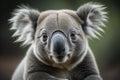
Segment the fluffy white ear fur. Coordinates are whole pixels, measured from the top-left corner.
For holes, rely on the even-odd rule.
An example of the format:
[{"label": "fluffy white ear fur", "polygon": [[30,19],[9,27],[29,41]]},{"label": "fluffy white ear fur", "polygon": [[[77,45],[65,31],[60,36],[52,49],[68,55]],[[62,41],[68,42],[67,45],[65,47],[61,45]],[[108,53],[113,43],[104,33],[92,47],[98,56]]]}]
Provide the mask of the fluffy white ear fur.
[{"label": "fluffy white ear fur", "polygon": [[101,36],[100,32],[104,32],[105,31],[101,28],[105,27],[104,21],[105,22],[107,21],[107,17],[106,14],[108,13],[103,10],[107,7],[103,7],[105,6],[97,3],[88,2],[90,3],[87,3],[83,5],[78,8],[77,13],[81,20],[82,18],[83,22],[82,27],[88,38],[99,38],[97,37]]},{"label": "fluffy white ear fur", "polygon": [[10,19],[9,20],[12,24],[11,30],[15,30],[16,31],[13,35],[13,37],[18,36],[19,36],[17,40],[14,42],[23,42],[22,46],[23,45],[28,45],[32,43],[33,41],[35,30],[37,24],[37,20],[39,16],[40,12],[34,9],[31,9],[25,6],[24,6],[20,7],[20,8],[15,10],[13,13],[13,17]]},{"label": "fluffy white ear fur", "polygon": [[[9,20],[12,24],[11,30],[15,30],[15,34],[14,32],[13,37],[18,36],[18,40],[17,38],[16,42],[23,42],[22,46],[23,45],[28,45],[32,43],[34,38],[35,32],[37,25],[37,21],[40,14],[41,13],[37,10],[29,8],[25,6],[23,6],[18,9],[16,9],[13,13],[13,17],[10,19]],[[108,13],[103,10],[107,7],[104,7],[103,5],[95,3],[89,2],[91,3],[88,3],[83,5],[78,8],[77,13],[81,20],[83,20],[83,22],[82,27],[84,31],[89,38],[99,38],[97,37],[102,35],[98,32],[102,31],[103,32],[102,26],[106,26],[104,24],[105,21],[107,21],[107,17],[106,14]]]}]

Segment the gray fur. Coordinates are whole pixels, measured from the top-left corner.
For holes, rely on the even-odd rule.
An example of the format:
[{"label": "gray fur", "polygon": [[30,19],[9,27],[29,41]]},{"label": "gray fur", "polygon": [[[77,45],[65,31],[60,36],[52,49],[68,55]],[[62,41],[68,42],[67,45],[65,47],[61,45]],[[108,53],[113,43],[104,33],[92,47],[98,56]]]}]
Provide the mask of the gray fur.
[{"label": "gray fur", "polygon": [[32,9],[25,7],[15,10],[14,15],[13,13],[13,18],[10,19],[11,24],[12,22],[12,26],[11,30],[16,30],[15,34],[12,36],[19,36],[18,40],[16,41],[20,42],[23,41],[23,45],[27,45],[30,44],[30,48],[28,50],[26,55],[18,67],[13,75],[12,80],[102,80],[93,54],[89,46],[88,41],[88,37],[91,38],[96,38],[100,35],[99,31],[103,31],[101,26],[104,26],[104,21],[108,21],[106,19],[106,13],[104,9],[103,5],[98,4],[94,3],[87,3],[80,7],[77,11],[69,10],[50,10],[42,12],[41,13],[37,10]]}]

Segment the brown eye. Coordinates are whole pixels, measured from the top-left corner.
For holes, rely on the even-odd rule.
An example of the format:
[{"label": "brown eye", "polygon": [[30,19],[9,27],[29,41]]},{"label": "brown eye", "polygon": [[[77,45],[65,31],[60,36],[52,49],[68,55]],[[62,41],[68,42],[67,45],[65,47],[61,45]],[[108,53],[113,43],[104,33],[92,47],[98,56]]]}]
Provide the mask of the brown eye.
[{"label": "brown eye", "polygon": [[76,32],[74,31],[72,31],[70,35],[71,39],[74,40],[76,39]]},{"label": "brown eye", "polygon": [[46,33],[44,33],[42,37],[43,42],[46,42],[48,37]]}]

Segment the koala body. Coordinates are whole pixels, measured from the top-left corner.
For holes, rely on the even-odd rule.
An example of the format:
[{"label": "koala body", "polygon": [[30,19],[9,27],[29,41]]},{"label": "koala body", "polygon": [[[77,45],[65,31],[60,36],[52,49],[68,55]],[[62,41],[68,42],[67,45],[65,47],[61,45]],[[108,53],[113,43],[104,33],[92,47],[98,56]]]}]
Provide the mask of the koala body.
[{"label": "koala body", "polygon": [[104,12],[104,8],[103,5],[92,3],[88,3],[83,5],[76,11],[66,9],[60,10],[50,10],[42,12],[41,13],[37,10],[28,8],[24,6],[19,8],[21,9],[17,9],[13,14],[15,15],[10,20],[12,23],[12,29],[16,30],[15,34],[12,36],[19,36],[19,38],[15,41],[19,42],[23,41],[23,45],[30,45],[30,47],[27,52],[27,53],[22,61],[19,65],[14,74],[13,75],[12,80],[102,80],[99,73],[98,67],[97,67],[95,59],[91,50],[88,44],[88,38],[98,38],[100,35],[99,31],[103,31],[101,26],[104,26],[104,21],[106,21],[106,12]]}]

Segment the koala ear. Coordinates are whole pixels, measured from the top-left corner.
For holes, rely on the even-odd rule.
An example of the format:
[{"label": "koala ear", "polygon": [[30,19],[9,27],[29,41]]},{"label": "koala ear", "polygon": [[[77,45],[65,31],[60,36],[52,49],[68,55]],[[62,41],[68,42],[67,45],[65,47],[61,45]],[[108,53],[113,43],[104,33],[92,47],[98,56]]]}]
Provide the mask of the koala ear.
[{"label": "koala ear", "polygon": [[77,15],[81,18],[79,19],[83,20],[82,27],[86,35],[90,38],[99,38],[97,37],[102,35],[99,33],[100,31],[104,32],[102,28],[105,27],[104,22],[108,21],[107,20],[107,16],[105,15],[108,13],[103,10],[107,7],[105,7],[102,5],[95,3],[90,2],[88,3],[87,3],[78,8],[77,13]]},{"label": "koala ear", "polygon": [[13,13],[13,17],[9,20],[12,25],[11,30],[15,30],[16,31],[13,35],[13,37],[18,36],[19,36],[17,40],[14,42],[23,42],[23,45],[28,45],[32,43],[33,42],[36,29],[37,23],[38,18],[40,14],[40,12],[34,9],[31,9],[25,6],[24,6],[20,7],[20,8],[15,10]]}]

